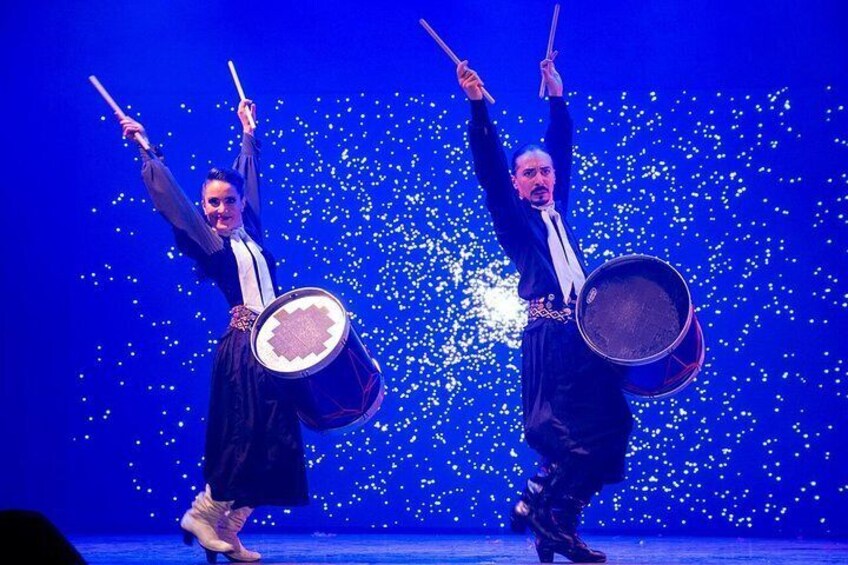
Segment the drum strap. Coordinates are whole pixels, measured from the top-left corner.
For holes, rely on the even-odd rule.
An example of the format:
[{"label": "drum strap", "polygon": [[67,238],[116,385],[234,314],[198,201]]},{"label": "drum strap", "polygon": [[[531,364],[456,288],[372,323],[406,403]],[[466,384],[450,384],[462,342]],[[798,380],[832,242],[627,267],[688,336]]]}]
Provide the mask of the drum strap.
[{"label": "drum strap", "polygon": [[574,251],[568,240],[560,215],[551,203],[549,207],[539,208],[542,218],[547,230],[547,240],[554,268],[564,301],[568,301],[573,287],[576,296],[585,282],[585,276]]},{"label": "drum strap", "polygon": [[267,264],[260,248],[250,237],[242,226],[233,231],[230,237],[232,250],[238,265],[240,287],[244,304],[248,308],[257,313],[261,312],[265,306],[274,300],[275,296],[273,286]]}]

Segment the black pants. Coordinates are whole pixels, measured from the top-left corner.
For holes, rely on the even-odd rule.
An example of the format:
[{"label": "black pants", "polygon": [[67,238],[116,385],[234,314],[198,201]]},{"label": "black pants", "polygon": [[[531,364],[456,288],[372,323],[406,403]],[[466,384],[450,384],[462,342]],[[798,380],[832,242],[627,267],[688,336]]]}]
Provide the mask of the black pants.
[{"label": "black pants", "polygon": [[625,456],[632,427],[632,415],[622,392],[619,374],[586,346],[574,321],[563,322],[543,318],[533,321],[525,328],[522,340],[522,391],[525,436],[529,445],[543,457],[543,468],[553,462],[573,479],[561,484],[570,484],[566,490],[571,494],[582,497],[591,492],[585,500],[605,484],[618,482],[624,479]]},{"label": "black pants", "polygon": [[285,506],[305,505],[308,501],[307,486],[301,430],[294,402],[297,383],[273,376],[256,361],[250,350],[250,333],[230,328],[221,340],[214,361],[206,442],[204,475],[216,500],[235,500],[234,507],[270,505]]}]

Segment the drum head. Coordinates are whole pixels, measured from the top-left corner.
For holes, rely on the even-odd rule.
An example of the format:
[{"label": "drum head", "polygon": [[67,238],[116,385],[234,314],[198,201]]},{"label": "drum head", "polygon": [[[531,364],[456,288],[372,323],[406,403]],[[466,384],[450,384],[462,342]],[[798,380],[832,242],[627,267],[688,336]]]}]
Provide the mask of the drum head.
[{"label": "drum head", "polygon": [[578,298],[576,316],[579,330],[590,349],[611,362],[624,365],[639,365],[651,363],[666,356],[679,345],[689,330],[692,316],[691,298],[685,281],[675,269],[661,259],[640,255],[618,257],[597,269],[587,278]]},{"label": "drum head", "polygon": [[303,378],[320,370],[332,362],[343,348],[347,339],[350,327],[346,312],[339,300],[329,293],[319,288],[301,288],[289,292],[279,297],[266,307],[256,320],[251,335],[251,347],[256,358],[265,367],[279,376],[291,378]]}]

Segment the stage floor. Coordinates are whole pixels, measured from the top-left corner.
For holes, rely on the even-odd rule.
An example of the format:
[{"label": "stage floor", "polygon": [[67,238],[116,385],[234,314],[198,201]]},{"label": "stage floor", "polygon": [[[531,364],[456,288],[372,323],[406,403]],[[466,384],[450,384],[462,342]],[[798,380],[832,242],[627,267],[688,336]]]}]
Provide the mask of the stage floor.
[{"label": "stage floor", "polygon": [[[246,546],[263,553],[262,564],[399,564],[537,564],[531,538],[517,535],[490,536],[476,535],[320,535],[275,535],[247,534],[242,537]],[[591,545],[607,552],[610,564],[693,565],[763,564],[848,564],[848,542],[791,540],[681,537],[635,537],[586,535],[586,539]],[[205,556],[198,546],[185,547],[177,536],[71,537],[71,541],[90,565],[154,563],[159,565],[205,563]],[[222,556],[218,556],[218,563],[230,563]],[[555,562],[568,562],[557,555]]]}]

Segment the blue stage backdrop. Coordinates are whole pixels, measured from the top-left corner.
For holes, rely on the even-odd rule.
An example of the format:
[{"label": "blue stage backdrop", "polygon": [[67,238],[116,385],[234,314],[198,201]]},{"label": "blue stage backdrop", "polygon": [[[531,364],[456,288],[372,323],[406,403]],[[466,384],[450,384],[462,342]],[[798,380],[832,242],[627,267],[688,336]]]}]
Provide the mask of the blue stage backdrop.
[{"label": "blue stage backdrop", "polygon": [[[627,482],[600,497],[590,513],[592,525],[642,529],[767,531],[800,519],[825,534],[845,477],[835,471],[845,459],[835,448],[841,432],[834,415],[845,402],[844,350],[834,329],[845,326],[845,296],[838,271],[845,252],[845,147],[836,135],[845,124],[844,93],[825,88],[799,100],[786,88],[770,92],[570,94],[569,101],[577,124],[572,221],[592,264],[635,251],[666,258],[688,278],[708,342],[708,362],[695,385],[668,401],[633,401],[637,419]],[[281,289],[319,285],[337,294],[352,312],[364,339],[384,367],[388,396],[382,410],[366,427],[343,436],[309,436],[308,457],[314,504],[304,511],[262,513],[269,524],[395,528],[503,528],[510,501],[535,462],[522,443],[517,348],[526,310],[515,294],[517,276],[496,243],[466,149],[466,102],[454,97],[350,95],[291,102],[273,99],[261,112],[266,234],[278,257]],[[197,279],[135,177],[121,173],[104,178],[85,222],[102,250],[86,259],[77,284],[79,297],[112,314],[80,343],[89,354],[78,375],[81,420],[72,433],[84,458],[108,461],[130,495],[143,500],[153,522],[175,520],[198,482],[211,352],[226,322],[226,305],[218,291]],[[232,99],[201,97],[176,101],[155,112],[167,127],[148,119],[152,138],[160,139],[174,173],[194,195],[210,164],[231,162],[238,144]],[[546,105],[529,97],[524,111],[494,110],[509,144],[539,139],[544,130]],[[135,174],[135,152],[121,147],[112,118],[104,115],[95,131],[108,138]],[[803,120],[804,106],[816,109],[818,124]],[[816,145],[819,156],[804,154],[808,143]]]},{"label": "blue stage backdrop", "polygon": [[[518,344],[526,313],[516,294],[517,273],[497,244],[472,167],[466,138],[467,104],[454,82],[452,65],[416,24],[425,16],[461,54],[468,53],[498,100],[491,110],[507,147],[543,140],[548,106],[534,94],[552,3],[532,2],[517,15],[514,3],[473,2],[448,6],[370,4],[363,8],[305,5],[285,11],[268,4],[249,8],[251,32],[233,4],[191,9],[156,4],[150,15],[119,7],[95,3],[54,15],[35,11],[66,43],[41,49],[47,70],[40,93],[71,148],[41,146],[38,198],[66,206],[69,216],[40,208],[51,226],[28,245],[56,259],[62,283],[56,303],[38,300],[37,312],[54,315],[65,330],[46,384],[13,384],[10,375],[31,374],[39,359],[4,351],[4,390],[15,395],[4,421],[21,455],[6,473],[26,487],[5,482],[9,502],[51,510],[70,531],[165,531],[173,527],[201,482],[202,450],[212,354],[228,320],[226,302],[176,249],[170,228],[153,208],[139,177],[140,158],[85,78],[94,72],[161,145],[175,177],[195,200],[208,167],[230,164],[238,151],[237,100],[224,63],[234,58],[246,88],[258,104],[266,242],[277,258],[279,291],[317,285],[339,296],[384,372],[387,397],[370,423],[345,435],[306,434],[312,504],[295,510],[263,508],[253,516],[269,531],[502,530],[515,495],[537,463],[522,438]],[[669,400],[630,400],[636,419],[625,482],[606,489],[587,511],[586,527],[610,532],[846,536],[848,396],[845,337],[848,319],[848,101],[843,56],[813,48],[837,46],[829,11],[793,13],[778,18],[766,2],[742,12],[731,2],[690,14],[670,1],[648,8],[565,4],[558,61],[576,128],[570,219],[593,268],[623,254],[642,253],[666,259],[688,279],[707,344],[707,362],[694,384]],[[807,41],[802,62],[782,42],[794,33]],[[19,296],[40,291],[35,277],[14,287]],[[71,187],[47,179],[64,175]],[[758,35],[742,23],[763,25]]]}]

